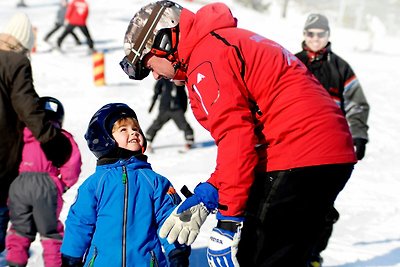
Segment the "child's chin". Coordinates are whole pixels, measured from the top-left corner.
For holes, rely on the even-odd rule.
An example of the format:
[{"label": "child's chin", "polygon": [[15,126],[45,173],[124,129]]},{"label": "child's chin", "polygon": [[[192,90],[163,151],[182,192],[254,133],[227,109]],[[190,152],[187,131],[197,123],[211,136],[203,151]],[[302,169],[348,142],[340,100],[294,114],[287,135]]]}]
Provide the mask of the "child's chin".
[{"label": "child's chin", "polygon": [[139,151],[141,151],[141,146],[139,145],[131,145],[133,146],[129,146],[125,149],[127,149],[134,152]]}]

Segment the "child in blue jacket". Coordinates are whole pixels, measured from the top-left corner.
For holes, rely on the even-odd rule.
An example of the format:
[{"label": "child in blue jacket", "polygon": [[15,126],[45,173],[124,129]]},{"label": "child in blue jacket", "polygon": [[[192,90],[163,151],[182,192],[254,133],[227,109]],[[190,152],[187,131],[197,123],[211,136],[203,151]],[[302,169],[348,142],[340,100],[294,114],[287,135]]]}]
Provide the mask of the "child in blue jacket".
[{"label": "child in blue jacket", "polygon": [[83,184],[79,187],[76,201],[71,207],[66,222],[65,235],[61,249],[63,266],[113,266],[134,267],[155,266],[185,267],[189,266],[190,247],[178,243],[170,244],[165,240],[158,237],[158,232],[165,219],[169,216],[181,200],[170,182],[164,177],[154,172],[143,153],[146,148],[146,140],[137,120],[135,112],[125,104],[119,103],[112,103],[104,106],[95,113],[90,122],[85,138],[90,149],[98,159],[95,173],[85,180]]}]

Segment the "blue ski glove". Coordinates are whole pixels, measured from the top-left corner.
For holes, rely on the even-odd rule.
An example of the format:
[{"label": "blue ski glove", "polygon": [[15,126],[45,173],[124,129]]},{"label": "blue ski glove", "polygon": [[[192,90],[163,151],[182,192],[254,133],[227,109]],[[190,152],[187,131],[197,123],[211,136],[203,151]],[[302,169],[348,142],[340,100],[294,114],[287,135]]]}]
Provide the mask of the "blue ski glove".
[{"label": "blue ski glove", "polygon": [[191,245],[195,240],[199,232],[202,225],[205,221],[209,213],[217,209],[218,205],[218,193],[216,188],[209,183],[200,183],[195,189],[193,195],[188,198],[177,207],[166,220],[162,226],[159,233],[161,238],[167,238],[167,241],[171,244],[175,242],[176,240],[181,244]]},{"label": "blue ski glove", "polygon": [[239,217],[226,217],[218,214],[216,219],[219,219],[217,226],[213,229],[210,237],[208,246],[207,251],[207,255],[208,263],[210,267],[240,267],[236,257],[238,249],[238,245],[241,237],[241,231],[243,224],[243,218]]}]

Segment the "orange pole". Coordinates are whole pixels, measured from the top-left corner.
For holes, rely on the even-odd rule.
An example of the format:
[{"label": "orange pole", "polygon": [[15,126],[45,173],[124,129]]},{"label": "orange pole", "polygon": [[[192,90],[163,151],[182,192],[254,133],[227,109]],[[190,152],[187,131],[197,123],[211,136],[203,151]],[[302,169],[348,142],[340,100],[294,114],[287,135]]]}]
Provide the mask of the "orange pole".
[{"label": "orange pole", "polygon": [[34,36],[34,44],[32,48],[31,53],[35,53],[37,49],[37,27],[32,27],[32,29]]},{"label": "orange pole", "polygon": [[105,71],[104,64],[104,53],[100,52],[97,52],[93,54],[93,68],[94,82],[96,86],[104,86],[105,84],[105,78],[104,69]]}]

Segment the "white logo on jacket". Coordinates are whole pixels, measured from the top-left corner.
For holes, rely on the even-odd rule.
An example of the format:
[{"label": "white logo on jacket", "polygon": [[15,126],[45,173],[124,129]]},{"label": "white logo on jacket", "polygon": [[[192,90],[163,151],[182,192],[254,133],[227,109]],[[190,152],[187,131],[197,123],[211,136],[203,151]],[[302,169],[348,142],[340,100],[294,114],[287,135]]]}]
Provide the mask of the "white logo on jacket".
[{"label": "white logo on jacket", "polygon": [[197,84],[201,82],[205,77],[203,74],[199,73],[197,75]]}]

